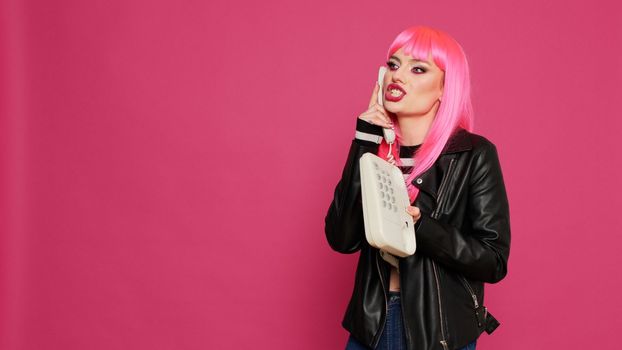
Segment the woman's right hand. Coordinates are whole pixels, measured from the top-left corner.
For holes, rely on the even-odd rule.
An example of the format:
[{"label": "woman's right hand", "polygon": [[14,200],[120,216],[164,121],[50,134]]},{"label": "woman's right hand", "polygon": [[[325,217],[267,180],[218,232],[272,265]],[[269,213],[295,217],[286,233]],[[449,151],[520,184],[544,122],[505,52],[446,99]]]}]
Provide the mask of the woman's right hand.
[{"label": "woman's right hand", "polygon": [[391,120],[383,106],[381,106],[377,103],[377,99],[379,88],[378,82],[376,82],[367,110],[357,117],[369,123],[380,126],[384,128],[394,128]]}]

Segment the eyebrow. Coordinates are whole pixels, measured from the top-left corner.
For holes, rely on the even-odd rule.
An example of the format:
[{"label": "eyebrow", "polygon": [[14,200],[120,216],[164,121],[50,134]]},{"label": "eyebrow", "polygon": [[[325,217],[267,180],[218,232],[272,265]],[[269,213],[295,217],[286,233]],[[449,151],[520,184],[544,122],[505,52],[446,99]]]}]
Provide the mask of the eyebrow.
[{"label": "eyebrow", "polygon": [[[424,61],[417,59],[411,59],[408,61],[413,62],[419,62],[427,65],[428,63],[425,61]],[[397,56],[393,55],[389,58],[395,59],[399,62],[401,63],[401,61]]]}]

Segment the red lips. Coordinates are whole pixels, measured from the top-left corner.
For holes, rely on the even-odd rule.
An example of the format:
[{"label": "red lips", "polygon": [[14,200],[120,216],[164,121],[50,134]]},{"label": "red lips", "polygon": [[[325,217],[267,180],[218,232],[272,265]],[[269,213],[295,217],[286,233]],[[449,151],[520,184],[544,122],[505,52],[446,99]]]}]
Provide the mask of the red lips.
[{"label": "red lips", "polygon": [[[389,101],[396,102],[401,100],[406,94],[406,93],[403,88],[402,89],[399,85],[392,83],[387,86],[385,93],[385,99]],[[394,96],[389,92],[393,89],[396,89],[401,91],[403,93],[399,96]]]}]

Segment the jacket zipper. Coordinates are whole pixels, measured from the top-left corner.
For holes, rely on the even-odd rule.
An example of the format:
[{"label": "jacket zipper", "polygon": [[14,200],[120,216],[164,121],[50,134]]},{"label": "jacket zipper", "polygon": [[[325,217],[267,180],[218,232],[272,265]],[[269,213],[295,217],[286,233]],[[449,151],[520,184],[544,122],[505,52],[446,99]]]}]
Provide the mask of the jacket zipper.
[{"label": "jacket zipper", "polygon": [[388,308],[387,297],[384,285],[383,276],[379,265],[378,260],[379,251],[376,251],[376,265],[379,275],[383,292],[384,299],[385,305],[385,316],[383,319],[381,328],[377,331],[376,336],[376,338],[373,343],[373,347],[376,348],[378,344],[386,323],[386,319],[388,314]]},{"label": "jacket zipper", "polygon": [[[441,338],[440,342],[443,347],[443,349],[448,350],[448,345],[445,334],[444,325],[445,324],[443,316],[441,296],[439,279],[437,269],[434,260],[431,260],[437,289],[437,293],[439,309],[440,328],[441,332]],[[453,166],[456,158],[452,158],[450,161],[446,175],[445,175],[440,187],[439,186],[437,205],[432,215],[433,219],[438,219],[440,214],[443,202],[443,195],[448,184],[453,168]]]},{"label": "jacket zipper", "polygon": [[448,350],[448,346],[445,335],[443,315],[441,298],[440,287],[436,266],[435,262],[432,259],[432,263],[437,289],[437,294],[439,307],[440,325],[441,334],[442,338],[440,342],[444,349]]},{"label": "jacket zipper", "polygon": [[449,179],[451,175],[453,168],[455,160],[453,157],[450,161],[447,172],[439,188],[439,190],[437,198],[437,206],[432,216],[437,220],[440,215],[443,203],[443,195],[448,185]]},{"label": "jacket zipper", "polygon": [[[474,304],[474,308],[476,311],[476,315],[479,308],[479,304],[476,295],[470,285],[466,279],[466,278],[461,275],[459,275],[459,277],[463,284],[471,295]],[[482,307],[484,308],[484,313],[483,320],[481,320],[481,322],[485,323],[487,316],[488,312],[486,307]],[[478,316],[478,327],[481,326],[479,318]]]},{"label": "jacket zipper", "polygon": [[467,280],[461,275],[459,275],[459,277],[463,284],[471,295],[472,298],[474,303],[474,307],[477,309],[479,306],[479,305],[476,294],[475,294]]}]

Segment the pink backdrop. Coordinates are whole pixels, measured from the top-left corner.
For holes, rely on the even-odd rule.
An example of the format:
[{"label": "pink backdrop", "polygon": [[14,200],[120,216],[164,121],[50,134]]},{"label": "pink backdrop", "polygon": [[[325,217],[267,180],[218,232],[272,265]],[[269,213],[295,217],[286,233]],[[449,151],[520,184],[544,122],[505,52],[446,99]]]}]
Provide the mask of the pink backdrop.
[{"label": "pink backdrop", "polygon": [[351,291],[357,255],[341,255],[330,250],[323,233],[324,217],[347,155],[357,115],[365,109],[380,64],[392,39],[405,27],[422,23],[446,30],[463,45],[472,67],[476,130],[497,144],[510,200],[513,233],[508,278],[486,289],[487,306],[503,324],[492,336],[481,336],[478,349],[510,349],[615,348],[622,309],[620,277],[621,189],[620,125],[622,69],[622,11],[616,1],[469,1],[415,2],[307,1],[162,1],[4,0],[0,5],[0,146],[0,348],[8,350],[61,349],[342,349],[348,336],[340,324]]}]

